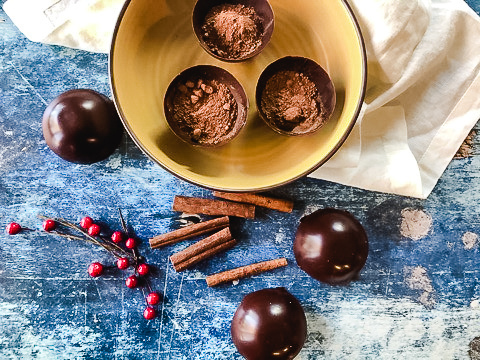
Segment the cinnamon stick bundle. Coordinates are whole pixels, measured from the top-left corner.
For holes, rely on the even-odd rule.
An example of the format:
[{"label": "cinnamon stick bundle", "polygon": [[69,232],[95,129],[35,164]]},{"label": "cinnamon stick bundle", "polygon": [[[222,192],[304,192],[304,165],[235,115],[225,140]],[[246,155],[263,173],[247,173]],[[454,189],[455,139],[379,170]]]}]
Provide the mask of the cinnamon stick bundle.
[{"label": "cinnamon stick bundle", "polygon": [[156,236],[148,240],[152,249],[159,248],[164,246],[173,244],[184,240],[210,232],[217,230],[222,229],[229,226],[229,219],[228,216],[217,218],[190,225],[173,231]]},{"label": "cinnamon stick bundle", "polygon": [[181,271],[192,265],[234,245],[237,242],[233,239],[229,228],[227,227],[195,243],[181,251],[169,256],[173,266],[176,271]]},{"label": "cinnamon stick bundle", "polygon": [[277,259],[261,262],[240,267],[222,272],[207,276],[206,281],[208,286],[211,287],[218,285],[222,283],[228,282],[251,276],[267,271],[282,267],[287,265],[287,261],[285,257]]},{"label": "cinnamon stick bundle", "polygon": [[231,240],[216,246],[190,258],[186,260],[179,263],[173,265],[176,272],[180,272],[188,268],[201,261],[211,257],[222,251],[228,250],[233,247],[237,243],[235,239]]},{"label": "cinnamon stick bundle", "polygon": [[188,213],[212,215],[223,215],[247,218],[254,218],[255,214],[255,206],[250,204],[240,203],[220,200],[181,196],[177,195],[174,199],[173,206],[173,210]]},{"label": "cinnamon stick bundle", "polygon": [[276,210],[289,213],[293,212],[293,202],[288,200],[278,199],[257,194],[251,193],[230,193],[217,191],[213,191],[213,196],[225,199],[242,203],[246,203],[256,205],[262,207]]}]

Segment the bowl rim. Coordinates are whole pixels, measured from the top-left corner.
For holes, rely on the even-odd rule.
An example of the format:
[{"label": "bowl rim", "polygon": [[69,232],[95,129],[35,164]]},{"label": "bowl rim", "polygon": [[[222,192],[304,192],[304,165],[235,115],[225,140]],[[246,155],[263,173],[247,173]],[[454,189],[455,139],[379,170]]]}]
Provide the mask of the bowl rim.
[{"label": "bowl rim", "polygon": [[355,33],[360,46],[360,50],[362,59],[362,67],[361,71],[362,85],[356,107],[347,129],[342,135],[337,143],[327,154],[323,159],[318,161],[315,165],[299,174],[286,180],[267,185],[249,189],[237,189],[225,187],[218,187],[206,184],[196,181],[176,172],[169,168],[160,161],[147,149],[143,146],[141,141],[135,134],[133,130],[129,125],[125,115],[117,99],[117,94],[113,70],[113,62],[116,40],[119,30],[121,22],[129,6],[135,0],[126,0],[123,5],[118,15],[112,35],[110,49],[108,55],[108,72],[110,89],[115,107],[127,133],[136,145],[149,159],[174,176],[191,184],[205,188],[205,189],[237,193],[254,192],[261,192],[275,189],[292,183],[310,174],[319,168],[331,158],[340,148],[344,143],[350,134],[360,114],[364,102],[367,85],[367,56],[365,42],[358,20],[355,15],[352,8],[347,0],[339,0],[343,5],[355,29]]}]

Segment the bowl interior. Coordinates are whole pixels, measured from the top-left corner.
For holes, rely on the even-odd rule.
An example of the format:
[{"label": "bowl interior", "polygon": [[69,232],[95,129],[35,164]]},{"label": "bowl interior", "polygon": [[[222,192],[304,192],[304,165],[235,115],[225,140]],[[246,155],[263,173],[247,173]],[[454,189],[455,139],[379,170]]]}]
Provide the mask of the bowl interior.
[{"label": "bowl interior", "polygon": [[[200,47],[190,23],[195,0],[127,0],[122,11],[114,34],[110,56],[110,79],[114,100],[125,127],[138,146],[152,159],[169,171],[186,180],[205,187],[227,191],[258,191],[274,188],[310,173],[332,156],[344,141],[355,122],[363,99],[366,79],[366,59],[361,36],[348,6],[342,0],[313,0],[298,2],[292,7],[290,1],[270,0],[275,16],[275,30],[267,47],[253,59],[239,63],[226,63],[212,57]],[[172,79],[188,67],[202,64],[213,65],[223,68],[232,74],[243,86],[251,104],[245,127],[235,139],[220,148],[200,148],[185,143],[170,130],[163,111],[163,100],[168,86]],[[260,118],[254,103],[257,80],[264,69],[271,63],[285,55],[310,57],[327,71],[335,86],[337,103],[331,119],[314,134],[300,137],[283,136],[270,129]]]}]

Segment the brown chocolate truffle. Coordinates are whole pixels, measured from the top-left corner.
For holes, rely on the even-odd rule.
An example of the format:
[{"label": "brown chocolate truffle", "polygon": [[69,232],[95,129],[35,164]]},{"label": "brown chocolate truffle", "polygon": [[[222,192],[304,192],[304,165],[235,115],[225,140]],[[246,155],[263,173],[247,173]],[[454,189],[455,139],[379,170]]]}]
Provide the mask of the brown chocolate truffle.
[{"label": "brown chocolate truffle", "polygon": [[301,350],[306,339],[307,331],[307,325],[304,311],[299,301],[283,287],[255,291],[245,296],[236,311],[231,324],[231,331],[232,339],[239,352],[248,360],[293,359]]},{"label": "brown chocolate truffle", "polygon": [[119,145],[123,134],[123,127],[112,101],[104,95],[89,89],[73,89],[63,93],[51,101],[44,112],[42,120],[43,135],[47,144],[52,151],[65,160],[76,163],[87,164],[94,163],[105,159],[112,154]]},{"label": "brown chocolate truffle", "polygon": [[362,225],[352,214],[344,210],[327,208],[318,210],[302,218],[298,227],[295,238],[293,249],[298,266],[313,278],[326,283],[339,285],[346,284],[356,278],[366,262],[368,255],[368,237]]}]

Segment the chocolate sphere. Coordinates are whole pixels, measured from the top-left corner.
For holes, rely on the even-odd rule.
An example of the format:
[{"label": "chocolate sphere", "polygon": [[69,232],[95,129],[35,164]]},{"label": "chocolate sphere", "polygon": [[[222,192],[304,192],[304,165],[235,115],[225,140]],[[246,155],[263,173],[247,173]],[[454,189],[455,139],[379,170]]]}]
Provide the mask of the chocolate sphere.
[{"label": "chocolate sphere", "polygon": [[43,134],[47,144],[52,151],[65,160],[76,163],[87,164],[103,160],[112,154],[119,145],[123,132],[123,127],[114,106],[113,102],[104,95],[89,89],[74,89],[63,93],[54,99],[47,107],[44,113],[42,122]]},{"label": "chocolate sphere", "polygon": [[256,291],[245,296],[236,311],[231,324],[231,331],[232,339],[239,352],[248,360],[293,359],[299,352],[305,343],[307,332],[307,327],[305,313],[299,301],[284,288],[280,287]]},{"label": "chocolate sphere", "polygon": [[363,227],[357,219],[347,211],[328,208],[319,210],[302,218],[298,227],[293,248],[296,260],[299,267],[312,277],[320,281],[331,284],[344,284],[354,279],[358,274],[365,264],[368,254],[368,241],[366,233]]}]

